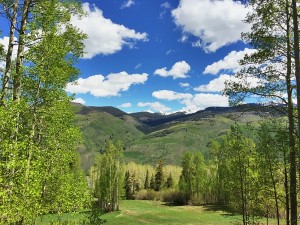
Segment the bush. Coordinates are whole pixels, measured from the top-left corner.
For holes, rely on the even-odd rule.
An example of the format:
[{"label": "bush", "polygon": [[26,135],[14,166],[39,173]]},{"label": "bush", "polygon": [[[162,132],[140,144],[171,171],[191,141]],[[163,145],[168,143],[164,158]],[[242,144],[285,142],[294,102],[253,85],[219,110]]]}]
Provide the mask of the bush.
[{"label": "bush", "polygon": [[159,193],[154,191],[155,190],[150,189],[146,190],[144,189],[142,190],[141,190],[135,194],[135,199],[140,200],[157,200],[161,199],[159,197]]},{"label": "bush", "polygon": [[160,199],[161,201],[170,203],[174,205],[185,205],[186,203],[186,197],[184,193],[178,190],[174,189],[169,189],[161,191],[160,195]]},{"label": "bush", "polygon": [[185,205],[187,204],[186,195],[182,192],[176,189],[168,189],[162,190],[157,192],[151,189],[146,190],[144,189],[142,190],[141,190],[135,194],[135,199],[138,200],[152,200],[156,201],[156,200],[169,203],[173,205]]}]

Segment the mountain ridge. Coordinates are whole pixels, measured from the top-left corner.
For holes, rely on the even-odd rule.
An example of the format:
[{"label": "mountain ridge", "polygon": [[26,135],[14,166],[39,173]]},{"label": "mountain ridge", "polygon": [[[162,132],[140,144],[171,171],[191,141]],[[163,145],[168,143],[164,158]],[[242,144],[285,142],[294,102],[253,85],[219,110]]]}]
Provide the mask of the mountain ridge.
[{"label": "mountain ridge", "polygon": [[208,149],[208,143],[213,139],[225,134],[230,127],[236,123],[245,124],[254,123],[267,118],[282,116],[284,112],[280,106],[274,107],[255,105],[243,105],[231,107],[212,107],[190,114],[178,113],[166,115],[158,113],[141,112],[133,113],[127,113],[117,108],[109,106],[102,107],[90,106],[86,106],[79,104],[72,104],[75,114],[75,124],[78,125],[82,132],[84,140],[80,150],[85,169],[88,169],[93,163],[93,156],[104,151],[105,142],[110,139],[114,141],[121,140],[124,146],[125,161],[134,161],[138,163],[145,163],[156,164],[161,158],[165,163],[179,165],[182,154],[186,151],[200,151],[205,155]]}]

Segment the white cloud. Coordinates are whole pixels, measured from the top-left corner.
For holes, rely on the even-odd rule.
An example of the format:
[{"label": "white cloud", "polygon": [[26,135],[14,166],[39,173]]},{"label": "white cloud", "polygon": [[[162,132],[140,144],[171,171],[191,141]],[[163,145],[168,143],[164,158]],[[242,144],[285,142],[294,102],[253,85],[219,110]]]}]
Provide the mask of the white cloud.
[{"label": "white cloud", "polygon": [[175,100],[189,99],[193,97],[193,95],[188,93],[178,93],[173,91],[167,90],[160,90],[152,93],[152,96],[158,99],[166,100],[170,101]]},{"label": "white cloud", "polygon": [[169,2],[163,2],[165,3],[161,4],[161,7],[167,9],[171,8],[171,6]]},{"label": "white cloud", "polygon": [[180,61],[175,63],[170,70],[166,70],[168,69],[166,67],[159,69],[155,70],[154,74],[164,77],[168,77],[169,76],[173,77],[173,79],[182,78],[186,78],[188,77],[187,73],[189,72],[191,68],[189,64],[188,63],[184,61]]},{"label": "white cloud", "polygon": [[138,84],[144,84],[148,78],[148,74],[145,73],[141,74],[129,74],[125,71],[118,73],[112,73],[105,77],[102,75],[94,75],[87,78],[80,78],[74,83],[69,83],[66,88],[67,91],[71,93],[89,93],[96,97],[103,97],[116,96],[120,95],[120,91],[127,91],[131,85]]},{"label": "white cloud", "polygon": [[[0,44],[3,45],[5,51],[7,51],[9,42],[9,37],[5,36],[2,38],[0,38]],[[13,52],[12,57],[14,60],[17,56],[17,45],[14,45],[13,48]],[[16,38],[13,39],[16,41]],[[28,50],[27,47],[26,50]]]},{"label": "white cloud", "polygon": [[[0,45],[3,45],[4,49],[4,51],[7,51],[9,43],[9,37],[5,36],[1,38],[0,39]],[[17,47],[19,46],[15,45],[13,47],[12,59],[16,59],[17,55]],[[4,69],[6,65],[6,62],[4,61],[0,61],[0,69]],[[28,51],[28,49],[29,48],[25,47],[25,51]],[[14,38],[14,42],[15,41],[18,39]]]},{"label": "white cloud", "polygon": [[7,64],[3,61],[0,61],[0,69],[4,69],[6,65]]},{"label": "white cloud", "polygon": [[122,4],[121,9],[128,8],[129,8],[135,4],[136,3],[132,0],[128,0],[126,1]]},{"label": "white cloud", "polygon": [[181,87],[189,87],[191,85],[188,83],[184,83],[180,82],[179,85]]},{"label": "white cloud", "polygon": [[222,47],[231,43],[235,43],[241,39],[241,32],[246,32],[250,30],[250,25],[242,22],[249,11],[240,1],[228,0],[219,1],[207,0],[180,0],[180,3],[178,7],[172,11],[172,15],[177,26],[181,28],[183,32],[183,37],[190,34],[200,39],[193,44],[193,46],[202,47],[207,52],[213,52]]},{"label": "white cloud", "polygon": [[77,103],[79,103],[83,105],[86,103],[84,99],[80,98],[77,98],[72,101],[72,102]]},{"label": "white cloud", "polygon": [[129,108],[133,105],[130,103],[124,103],[122,104],[118,107],[125,108]]},{"label": "white cloud", "polygon": [[99,54],[107,55],[112,54],[119,51],[126,45],[130,47],[134,45],[135,41],[147,41],[147,33],[141,33],[134,31],[136,30],[126,28],[125,26],[113,23],[110,19],[104,18],[103,13],[100,9],[95,6],[88,3],[83,3],[83,9],[86,14],[85,17],[80,18],[73,16],[71,19],[71,23],[88,35],[88,38],[84,41],[85,47],[85,53],[84,58],[89,59]]},{"label": "white cloud", "polygon": [[225,86],[225,81],[227,81],[231,80],[232,77],[231,76],[226,74],[222,74],[217,78],[210,81],[209,84],[204,85],[200,85],[199,87],[194,88],[195,91],[206,92],[220,92],[224,90]]},{"label": "white cloud", "polygon": [[215,107],[222,106],[228,106],[229,104],[228,97],[217,94],[201,93],[193,95],[188,93],[178,93],[173,91],[165,90],[161,90],[159,91],[153,92],[152,96],[158,99],[166,100],[170,101],[174,100],[184,105],[184,106],[180,111],[191,113],[213,106]]},{"label": "white cloud", "polygon": [[246,54],[250,55],[256,52],[256,50],[254,49],[250,49],[246,48],[242,51],[232,51],[226,56],[221,60],[212,64],[207,66],[205,69],[204,74],[211,74],[215,75],[219,73],[222,70],[229,70],[235,72],[236,72],[241,69],[241,66],[239,64],[239,60],[242,60]]},{"label": "white cloud", "polygon": [[200,94],[196,94],[192,99],[186,99],[182,101],[182,104],[185,104],[185,107],[180,111],[186,111],[184,112],[192,113],[197,111],[202,110],[208,107],[224,107],[229,106],[229,102],[228,97],[217,94],[213,94],[201,93]]},{"label": "white cloud", "polygon": [[208,84],[204,85],[201,85],[193,89],[196,91],[203,92],[221,92],[224,90],[226,81],[239,83],[251,88],[254,88],[262,84],[263,84],[264,81],[259,79],[255,77],[252,77],[250,76],[242,80],[239,79],[233,76],[232,76],[225,74],[221,74],[218,78],[211,80]]},{"label": "white cloud", "polygon": [[142,67],[142,64],[140,63],[136,65],[135,68],[136,69],[138,69]]},{"label": "white cloud", "polygon": [[179,40],[180,42],[184,43],[188,40],[188,36],[185,34],[183,34]]},{"label": "white cloud", "polygon": [[151,109],[148,111],[152,111],[152,110],[157,112],[164,113],[171,111],[171,108],[167,107],[164,105],[158,102],[139,102],[138,105],[138,107],[148,107]]},{"label": "white cloud", "polygon": [[168,12],[166,11],[171,8],[171,4],[168,2],[163,2],[165,3],[161,4],[161,8],[165,9],[163,10],[164,11],[160,13],[159,18],[162,19],[163,19],[164,15]]},{"label": "white cloud", "polygon": [[175,51],[171,49],[169,49],[166,53],[166,55],[168,55],[172,53],[173,52]]}]

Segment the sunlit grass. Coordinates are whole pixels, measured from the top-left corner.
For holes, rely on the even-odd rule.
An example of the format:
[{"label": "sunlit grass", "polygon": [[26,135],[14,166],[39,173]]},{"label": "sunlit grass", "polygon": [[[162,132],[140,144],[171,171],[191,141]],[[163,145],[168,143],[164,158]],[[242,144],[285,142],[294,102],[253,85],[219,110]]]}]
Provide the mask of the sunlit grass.
[{"label": "sunlit grass", "polygon": [[[222,225],[241,224],[242,217],[239,215],[233,215],[216,207],[208,206],[168,206],[161,202],[155,201],[125,200],[121,202],[120,211],[106,214],[101,217],[106,220],[105,225],[142,225],[140,224],[156,225]],[[84,219],[84,213],[80,213],[75,215],[67,214],[61,216],[61,221],[73,221],[80,225],[80,220]],[[58,215],[48,215],[50,216],[45,216],[37,221],[37,225],[42,225],[49,224],[50,222],[58,219]],[[268,224],[265,218],[260,220],[261,224]],[[269,225],[274,225],[276,224],[275,220],[269,220]]]}]

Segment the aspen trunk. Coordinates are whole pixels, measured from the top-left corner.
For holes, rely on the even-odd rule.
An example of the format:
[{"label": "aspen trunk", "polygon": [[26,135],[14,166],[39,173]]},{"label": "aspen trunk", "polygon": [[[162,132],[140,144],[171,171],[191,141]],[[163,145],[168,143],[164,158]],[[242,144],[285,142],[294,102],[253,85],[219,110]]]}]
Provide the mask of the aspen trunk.
[{"label": "aspen trunk", "polygon": [[[294,45],[295,72],[297,92],[297,101],[298,121],[298,137],[300,133],[300,71],[299,44],[298,21],[297,2],[296,0],[292,0],[292,6],[293,28],[294,40],[293,47]],[[297,189],[296,168],[296,151],[291,150],[290,157],[291,162],[290,169],[290,186],[291,218],[291,225],[297,225]],[[300,155],[300,149],[298,149],[298,155]]]},{"label": "aspen trunk", "polygon": [[16,72],[14,76],[13,77],[13,100],[18,101],[20,100],[21,90],[21,83],[23,68],[24,55],[25,47],[26,27],[28,20],[29,10],[32,0],[24,0],[24,4],[22,13],[22,17],[21,22],[19,34],[19,40],[17,53],[16,64]]},{"label": "aspen trunk", "polygon": [[12,14],[10,21],[10,30],[9,39],[8,48],[6,56],[6,64],[3,78],[2,85],[2,91],[0,99],[0,105],[4,105],[5,100],[7,97],[9,86],[9,81],[11,76],[12,64],[12,59],[13,49],[14,43],[13,45],[16,25],[17,15],[17,9],[19,4],[19,0],[15,0],[15,1],[12,8],[13,11]]}]

